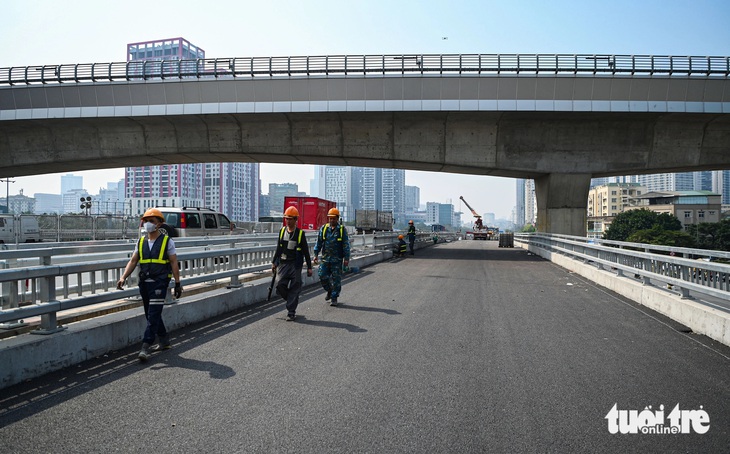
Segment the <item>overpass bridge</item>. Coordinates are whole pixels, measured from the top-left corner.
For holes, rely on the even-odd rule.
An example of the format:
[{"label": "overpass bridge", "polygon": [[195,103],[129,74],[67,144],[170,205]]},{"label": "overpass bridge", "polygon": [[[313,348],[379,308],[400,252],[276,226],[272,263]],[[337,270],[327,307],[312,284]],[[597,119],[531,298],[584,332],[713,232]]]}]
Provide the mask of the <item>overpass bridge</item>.
[{"label": "overpass bridge", "polygon": [[591,177],[730,168],[730,57],[588,55],[475,55],[403,55],[236,58],[187,61],[106,63],[0,68],[0,152],[5,158],[0,165],[0,178],[63,171],[173,163],[234,161],[320,164],[383,167],[536,179],[539,231],[584,235],[588,186]]},{"label": "overpass bridge", "polygon": [[[686,327],[521,248],[497,248],[497,242],[459,241],[418,250],[414,257],[377,263],[343,280],[342,307],[331,308],[316,285],[303,293],[298,322],[286,323],[281,300],[260,303],[172,332],[174,348],[156,355],[143,367],[136,360],[137,347],[121,349],[83,363],[0,391],[0,432],[4,450],[16,453],[47,451],[97,452],[101,450],[187,452],[675,452],[725,452],[730,435],[730,348],[689,331]],[[638,424],[617,424],[618,411],[639,411],[655,433],[640,433]],[[670,415],[676,408],[677,434],[656,431],[673,427]]]}]

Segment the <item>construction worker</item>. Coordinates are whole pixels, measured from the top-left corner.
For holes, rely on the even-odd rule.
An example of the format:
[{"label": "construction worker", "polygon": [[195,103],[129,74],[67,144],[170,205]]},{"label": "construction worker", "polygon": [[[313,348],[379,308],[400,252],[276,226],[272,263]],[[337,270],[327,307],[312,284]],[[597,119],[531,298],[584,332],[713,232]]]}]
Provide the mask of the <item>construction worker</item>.
[{"label": "construction worker", "polygon": [[350,258],[350,247],[349,240],[346,229],[338,223],[340,214],[338,208],[333,208],[328,211],[327,217],[329,222],[320,229],[314,249],[314,263],[318,264],[318,256],[321,251],[322,255],[322,262],[319,266],[318,273],[320,281],[327,294],[325,300],[330,302],[330,306],[337,306],[338,302],[338,298],[341,292],[341,277],[343,266],[348,267]]},{"label": "construction worker", "polygon": [[132,274],[138,263],[140,267],[139,276],[139,288],[143,303],[147,324],[143,337],[143,344],[137,359],[143,362],[147,361],[151,353],[151,347],[156,337],[160,340],[156,348],[160,350],[169,349],[171,345],[161,314],[166,298],[171,277],[175,278],[175,287],[174,292],[175,298],[180,298],[182,290],[175,245],[173,240],[166,235],[160,232],[160,227],[164,222],[164,217],[159,209],[152,208],[147,210],[141,218],[146,235],[141,237],[122,275],[117,283],[117,289],[123,289],[126,279]]},{"label": "construction worker", "polygon": [[287,321],[294,321],[302,287],[302,270],[305,259],[307,264],[307,276],[312,277],[312,264],[305,232],[297,227],[299,212],[295,207],[291,206],[285,210],[284,219],[286,226],[282,227],[280,231],[276,249],[272,263],[272,270],[276,275],[275,289],[277,293],[286,301]]},{"label": "construction worker", "polygon": [[407,250],[407,246],[403,236],[401,233],[398,237],[397,252],[398,257],[401,257],[405,255]]},{"label": "construction worker", "polygon": [[414,255],[414,246],[416,235],[416,229],[414,225],[414,221],[410,219],[407,234],[409,241],[410,255]]}]

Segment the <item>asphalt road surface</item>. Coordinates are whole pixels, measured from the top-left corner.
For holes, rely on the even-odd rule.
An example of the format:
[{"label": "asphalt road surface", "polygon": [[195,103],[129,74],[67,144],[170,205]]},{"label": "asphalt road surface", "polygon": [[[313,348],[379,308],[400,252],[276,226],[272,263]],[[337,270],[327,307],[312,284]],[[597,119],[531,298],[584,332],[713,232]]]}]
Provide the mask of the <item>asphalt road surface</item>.
[{"label": "asphalt road surface", "polygon": [[[302,296],[297,322],[287,322],[281,298],[172,333],[173,349],[155,354],[145,366],[136,361],[137,348],[125,350],[0,391],[0,453],[66,452],[223,453],[286,452],[297,453],[578,452],[730,452],[730,348],[685,330],[682,326],[521,249],[500,249],[496,242],[462,241],[418,250],[416,255],[377,264],[345,278],[339,307],[329,307],[320,288],[310,286]],[[622,415],[647,409],[667,428],[671,410],[695,410],[684,414],[685,434],[610,434],[607,416],[615,405]]]}]

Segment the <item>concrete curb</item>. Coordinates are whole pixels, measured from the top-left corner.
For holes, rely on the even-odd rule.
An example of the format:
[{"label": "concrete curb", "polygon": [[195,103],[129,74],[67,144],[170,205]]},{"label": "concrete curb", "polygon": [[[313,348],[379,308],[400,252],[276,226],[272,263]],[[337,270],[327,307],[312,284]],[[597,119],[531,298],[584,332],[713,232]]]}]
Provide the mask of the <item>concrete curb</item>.
[{"label": "concrete curb", "polygon": [[597,284],[668,317],[690,328],[693,332],[705,335],[723,344],[730,346],[730,314],[699,303],[690,299],[683,299],[679,296],[662,290],[654,286],[644,284],[626,277],[620,277],[616,274],[572,259],[559,254],[555,254],[536,247],[528,247],[528,251],[544,258],[564,268],[583,276]]},{"label": "concrete curb", "polygon": [[[50,335],[25,334],[0,342],[0,362],[3,366],[0,372],[0,389],[97,357],[112,351],[123,349],[141,342],[146,323],[143,308],[139,308],[115,313],[67,325],[67,329]],[[270,278],[263,278],[234,289],[221,289],[187,298],[183,297],[180,302],[165,307],[163,314],[166,326],[170,332],[195,323],[266,300]],[[392,258],[392,251],[377,251],[370,254],[352,259],[349,266],[361,268]],[[316,273],[310,278],[303,273],[304,286],[319,285]]]}]

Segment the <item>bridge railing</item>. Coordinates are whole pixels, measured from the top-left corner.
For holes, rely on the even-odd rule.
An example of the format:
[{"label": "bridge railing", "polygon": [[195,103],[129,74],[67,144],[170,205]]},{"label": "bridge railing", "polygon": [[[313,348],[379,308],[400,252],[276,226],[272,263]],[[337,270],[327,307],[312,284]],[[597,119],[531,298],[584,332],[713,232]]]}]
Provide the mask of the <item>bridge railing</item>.
[{"label": "bridge railing", "polygon": [[730,77],[730,57],[722,56],[617,55],[595,54],[390,54],[386,55],[352,55],[210,58],[193,60],[139,61],[102,63],[87,63],[0,68],[0,85],[76,83],[197,78],[244,77],[287,77],[320,75],[329,76],[407,74],[575,74],[616,76],[621,75],[650,75],[712,77]]},{"label": "bridge railing", "polygon": [[538,234],[515,234],[515,241],[531,248],[537,248],[548,254],[556,253],[614,272],[619,276],[631,276],[641,279],[644,284],[649,285],[663,284],[675,288],[683,298],[704,295],[730,302],[730,252],[644,244],[592,239],[563,235],[536,233]]},{"label": "bridge railing", "polygon": [[[33,333],[46,334],[57,331],[59,312],[138,296],[136,272],[128,279],[129,287],[122,291],[116,290],[116,285],[135,247],[136,240],[115,241],[34,245],[37,248],[23,248],[0,251],[0,284],[2,291],[0,318],[0,329],[13,329],[24,324],[23,319],[40,316],[40,328]],[[257,234],[219,237],[175,238],[181,277],[185,286],[222,280],[230,288],[240,286],[240,276],[270,270],[277,234]],[[398,232],[379,232],[378,234],[350,235],[353,256],[362,255],[374,250],[390,249],[395,243]],[[420,234],[418,240],[426,244],[431,234]],[[455,238],[456,234],[442,233],[442,240]],[[308,244],[312,255],[315,243],[313,239]]]}]

